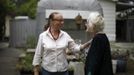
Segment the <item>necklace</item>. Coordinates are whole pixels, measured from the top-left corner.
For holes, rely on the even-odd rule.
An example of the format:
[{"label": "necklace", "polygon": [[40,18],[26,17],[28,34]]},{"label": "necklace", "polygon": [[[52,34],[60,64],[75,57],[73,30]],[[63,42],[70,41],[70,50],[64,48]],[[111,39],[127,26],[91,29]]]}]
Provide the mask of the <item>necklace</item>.
[{"label": "necklace", "polygon": [[59,37],[59,32],[60,34],[59,30],[56,35],[52,33],[51,29],[49,30],[54,40],[57,40]]}]

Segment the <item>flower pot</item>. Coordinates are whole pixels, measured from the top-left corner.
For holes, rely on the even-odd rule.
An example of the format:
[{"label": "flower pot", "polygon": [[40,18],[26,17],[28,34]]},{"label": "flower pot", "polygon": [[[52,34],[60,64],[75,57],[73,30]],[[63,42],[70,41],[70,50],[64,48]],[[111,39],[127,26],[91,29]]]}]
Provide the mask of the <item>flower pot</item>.
[{"label": "flower pot", "polygon": [[122,72],[126,72],[127,61],[123,60],[117,60],[117,67],[116,72],[118,73]]}]

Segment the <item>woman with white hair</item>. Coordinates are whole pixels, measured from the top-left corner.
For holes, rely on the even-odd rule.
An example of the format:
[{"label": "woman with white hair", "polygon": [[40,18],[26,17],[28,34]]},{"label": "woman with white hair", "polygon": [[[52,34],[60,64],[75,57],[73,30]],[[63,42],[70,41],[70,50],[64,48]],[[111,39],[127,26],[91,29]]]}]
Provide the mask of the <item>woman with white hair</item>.
[{"label": "woman with white hair", "polygon": [[85,69],[85,75],[113,75],[112,67],[111,54],[109,41],[106,35],[103,31],[104,27],[104,19],[102,15],[100,13],[96,12],[91,12],[87,20],[86,27],[87,28],[86,31],[93,35],[92,38],[91,46],[90,46],[87,57],[86,56]]}]

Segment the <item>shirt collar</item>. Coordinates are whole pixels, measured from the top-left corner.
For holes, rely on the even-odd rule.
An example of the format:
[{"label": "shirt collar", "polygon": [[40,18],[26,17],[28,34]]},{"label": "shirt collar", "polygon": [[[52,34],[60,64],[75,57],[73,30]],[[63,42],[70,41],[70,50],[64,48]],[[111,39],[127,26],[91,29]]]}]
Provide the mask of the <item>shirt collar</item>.
[{"label": "shirt collar", "polygon": [[[47,35],[51,37],[52,38],[53,38],[49,30],[50,30],[50,26],[46,31]],[[61,29],[60,31],[59,38],[63,35],[63,31]]]}]

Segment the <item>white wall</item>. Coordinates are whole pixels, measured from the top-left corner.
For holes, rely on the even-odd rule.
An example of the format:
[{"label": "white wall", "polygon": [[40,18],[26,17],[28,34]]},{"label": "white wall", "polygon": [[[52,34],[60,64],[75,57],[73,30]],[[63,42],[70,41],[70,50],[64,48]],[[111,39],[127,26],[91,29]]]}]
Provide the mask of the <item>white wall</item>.
[{"label": "white wall", "polygon": [[116,8],[115,3],[111,1],[104,0],[100,0],[100,3],[103,9],[104,16],[105,22],[105,27],[104,32],[106,32],[106,34],[107,34],[110,41],[115,41],[116,35],[116,10],[115,12]]},{"label": "white wall", "polygon": [[[105,22],[105,27],[104,32],[106,32],[106,34],[107,34],[110,41],[115,41],[116,35],[115,30],[116,32],[116,26],[115,28],[116,24],[115,21],[116,23],[116,15],[115,8],[116,10],[115,3],[114,2],[105,0],[99,0],[101,5],[103,9],[104,16]],[[51,12],[56,11],[58,11],[62,13],[64,17],[64,18],[69,19],[75,18],[73,17],[76,16],[79,12],[85,20],[87,18],[87,14],[88,16],[91,11],[80,11],[76,10],[78,11],[74,10],[56,10],[46,9],[46,18],[48,18],[48,16]],[[66,14],[68,13],[72,13],[70,14],[69,15],[69,16]]]}]

